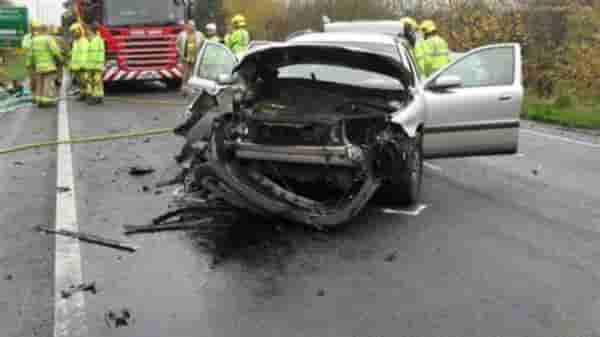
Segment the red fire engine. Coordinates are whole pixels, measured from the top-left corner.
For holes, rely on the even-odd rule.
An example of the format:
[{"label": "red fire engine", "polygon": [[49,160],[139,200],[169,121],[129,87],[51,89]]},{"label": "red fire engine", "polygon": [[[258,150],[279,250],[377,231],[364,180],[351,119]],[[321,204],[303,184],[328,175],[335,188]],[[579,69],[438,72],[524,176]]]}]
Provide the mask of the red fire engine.
[{"label": "red fire engine", "polygon": [[86,23],[96,22],[100,23],[100,33],[105,42],[106,48],[106,64],[104,72],[104,82],[162,80],[170,86],[176,86],[181,82],[182,74],[182,66],[178,61],[176,42],[177,36],[183,29],[183,25],[189,12],[188,5],[185,0],[75,0],[75,9],[84,19]]}]

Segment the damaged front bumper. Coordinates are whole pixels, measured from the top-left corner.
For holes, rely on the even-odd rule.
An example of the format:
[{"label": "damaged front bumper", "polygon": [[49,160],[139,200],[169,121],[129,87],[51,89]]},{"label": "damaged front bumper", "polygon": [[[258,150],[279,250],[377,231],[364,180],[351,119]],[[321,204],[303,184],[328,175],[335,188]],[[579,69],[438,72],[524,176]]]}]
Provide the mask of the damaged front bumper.
[{"label": "damaged front bumper", "polygon": [[[241,164],[238,155],[243,158],[251,157],[255,159],[259,157],[265,159],[265,153],[272,153],[270,160],[284,149],[265,148],[261,146],[262,151],[258,151],[258,146],[247,145],[238,147],[232,156],[230,144],[224,140],[223,126],[215,128],[206,153],[207,161],[201,164],[201,169],[195,170],[196,174],[194,179],[213,196],[237,208],[269,218],[282,218],[287,220],[312,226],[319,229],[324,229],[347,222],[359,213],[369,201],[381,184],[381,179],[375,177],[372,172],[365,172],[363,179],[353,187],[345,197],[334,204],[319,202],[299,195],[273,181],[258,171]],[[348,159],[341,160],[342,154],[345,159],[353,152],[346,147],[323,149],[334,156],[339,155],[336,160],[330,159],[329,164],[336,163],[340,165],[356,166],[359,161]],[[303,157],[298,159],[312,163],[321,161],[324,157],[314,148],[304,148],[304,152],[300,151]]]}]

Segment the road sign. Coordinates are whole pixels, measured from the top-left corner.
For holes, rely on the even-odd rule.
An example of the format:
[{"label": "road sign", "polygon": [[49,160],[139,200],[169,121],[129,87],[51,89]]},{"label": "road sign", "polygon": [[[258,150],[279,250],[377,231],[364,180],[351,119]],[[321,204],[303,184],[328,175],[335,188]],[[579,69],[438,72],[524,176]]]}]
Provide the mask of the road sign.
[{"label": "road sign", "polygon": [[27,33],[28,27],[28,11],[26,7],[0,7],[0,48],[19,48],[23,37]]}]

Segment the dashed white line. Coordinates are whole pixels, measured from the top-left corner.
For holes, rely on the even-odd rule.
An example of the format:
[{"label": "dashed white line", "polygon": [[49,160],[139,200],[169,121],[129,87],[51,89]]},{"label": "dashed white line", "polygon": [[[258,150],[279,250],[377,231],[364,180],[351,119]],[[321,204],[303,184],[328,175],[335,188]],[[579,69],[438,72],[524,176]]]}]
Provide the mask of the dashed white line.
[{"label": "dashed white line", "polygon": [[521,128],[520,131],[522,133],[538,136],[543,137],[550,139],[559,140],[568,143],[585,146],[593,148],[600,148],[600,144],[597,144],[589,142],[581,141],[565,137],[550,134],[541,132],[538,132],[526,129]]},{"label": "dashed white line", "polygon": [[[61,337],[88,336],[88,331],[85,319],[85,301],[83,293],[77,293],[66,299],[62,298],[61,291],[72,285],[78,286],[83,280],[79,240],[56,235],[55,240],[55,283],[54,295],[55,303],[54,326],[54,337]],[[57,186],[69,188],[68,192],[56,193],[56,203],[55,226],[57,230],[65,229],[78,232],[76,204],[72,157],[71,144],[60,144],[57,150]],[[66,100],[62,99],[59,103],[58,110],[58,140],[70,140],[69,119]],[[65,74],[60,96],[64,97],[69,77]]]},{"label": "dashed white line", "polygon": [[397,209],[385,208],[381,209],[382,213],[386,214],[401,215],[416,216],[420,215],[422,211],[426,209],[429,206],[425,204],[420,204],[413,207],[404,209]]},{"label": "dashed white line", "polygon": [[427,168],[434,171],[441,172],[442,170],[442,168],[433,164],[432,164],[428,162],[424,162],[423,165]]}]

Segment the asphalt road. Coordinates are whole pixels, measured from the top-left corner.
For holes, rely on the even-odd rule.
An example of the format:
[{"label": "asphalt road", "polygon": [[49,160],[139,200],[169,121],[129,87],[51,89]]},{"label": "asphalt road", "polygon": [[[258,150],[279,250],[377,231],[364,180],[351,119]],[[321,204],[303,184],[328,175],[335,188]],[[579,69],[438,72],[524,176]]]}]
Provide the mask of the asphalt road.
[{"label": "asphalt road", "polygon": [[[136,244],[141,248],[133,254],[88,244],[80,243],[81,274],[84,281],[96,281],[97,294],[85,293],[81,323],[91,336],[163,337],[220,336],[600,336],[599,320],[600,260],[600,146],[597,138],[526,123],[520,135],[520,155],[431,161],[427,165],[423,198],[426,208],[416,215],[401,209],[387,214],[375,203],[352,223],[331,234],[317,233],[299,226],[263,224],[250,220],[220,237],[218,244],[226,254],[218,264],[212,267],[212,251],[204,246],[201,235],[183,232],[122,236],[122,224],[143,224],[167,210],[173,189],[155,190],[152,185],[176,172],[172,158],[182,141],[169,135],[72,146],[78,229]],[[53,336],[54,318],[54,310],[61,305],[54,292],[54,237],[32,232],[30,224],[53,223],[55,214],[56,178],[56,151],[38,150],[0,157],[0,318],[0,325],[7,336]],[[173,126],[180,106],[110,101],[95,108],[74,101],[68,104],[71,136],[87,136]],[[30,109],[8,115],[0,121],[0,143],[2,147],[56,137],[57,111]],[[118,97],[180,102],[178,95],[157,87],[121,88]],[[145,177],[132,177],[126,172],[131,165],[150,165],[157,171]],[[131,314],[123,326],[115,327],[107,312],[121,313],[124,308]]]}]

